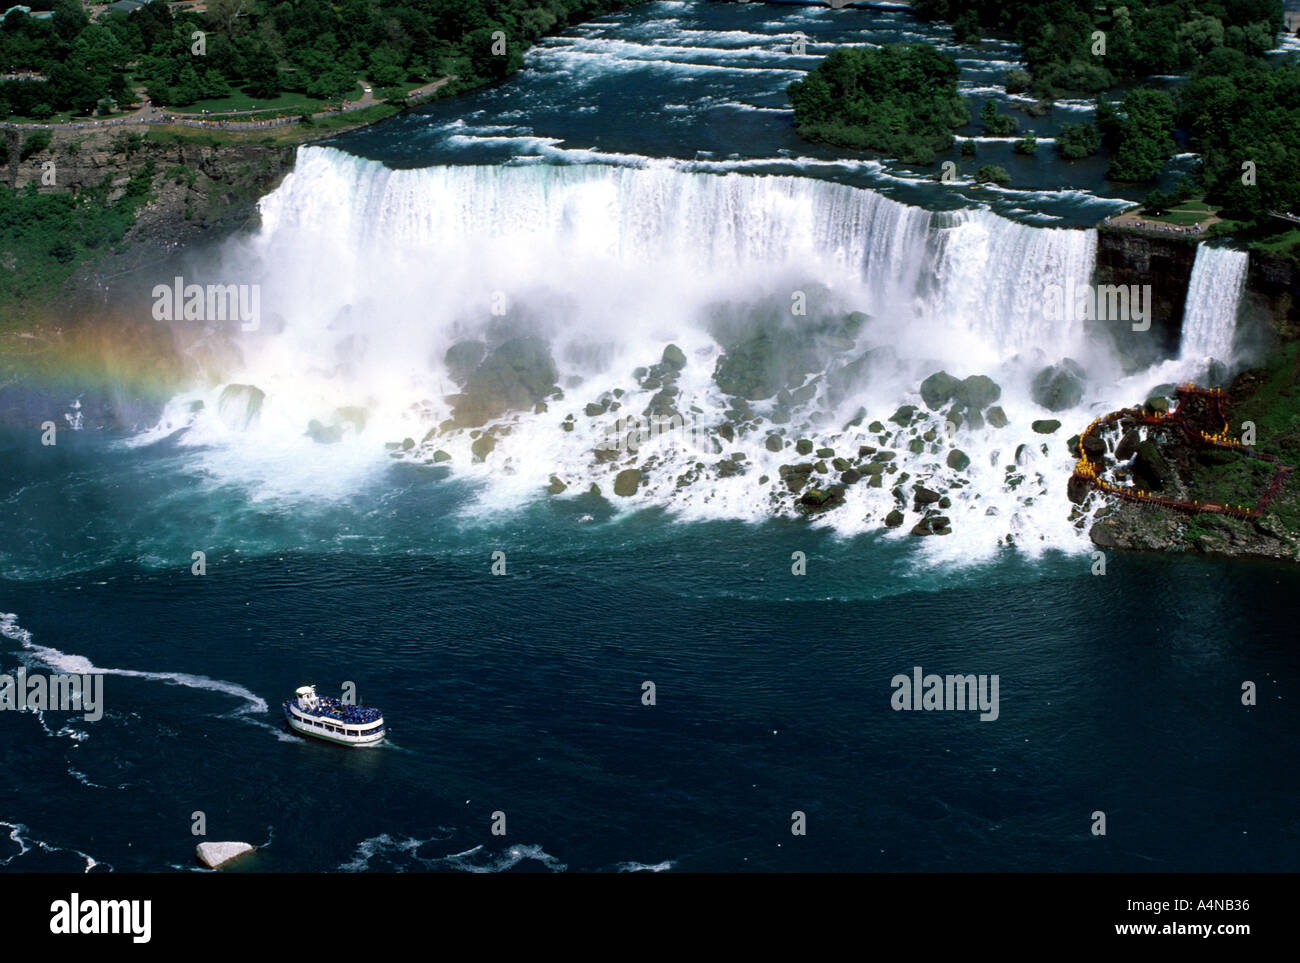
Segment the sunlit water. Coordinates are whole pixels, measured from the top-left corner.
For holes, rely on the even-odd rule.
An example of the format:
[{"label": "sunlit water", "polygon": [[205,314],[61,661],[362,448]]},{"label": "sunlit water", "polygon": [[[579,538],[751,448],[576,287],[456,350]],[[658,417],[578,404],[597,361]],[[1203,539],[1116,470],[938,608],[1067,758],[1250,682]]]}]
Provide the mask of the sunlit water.
[{"label": "sunlit water", "polygon": [[[9,869],[191,869],[193,812],[205,812],[209,837],[267,844],[250,866],[270,870],[1296,869],[1296,775],[1284,762],[1297,733],[1291,567],[1112,554],[1102,576],[1063,495],[1071,460],[1063,440],[1094,416],[1194,370],[1192,358],[1124,379],[1085,324],[1042,321],[1044,284],[1088,283],[1097,237],[1083,227],[1125,203],[1095,162],[1066,166],[1047,148],[1060,123],[1089,115],[1083,102],[1025,124],[1047,142],[1034,162],[1015,157],[1009,143],[980,142],[980,161],[1007,165],[1024,190],[988,191],[921,180],[927,173],[812,147],[794,136],[783,88],[837,42],[937,41],[960,59],[974,114],[1019,55],[1011,44],[956,48],[945,28],[918,24],[902,10],[656,2],[543,42],[515,80],[301,152],[294,172],[263,202],[261,231],[191,265],[196,274],[262,284],[265,328],[244,338],[237,368],[176,398],[156,428],[133,435],[64,431],[50,448],[32,431],[0,435],[0,669],[106,672],[106,716],[95,723],[53,712],[4,714],[0,857]],[[973,484],[953,497],[954,535],[920,540],[881,525],[893,496],[859,487],[844,508],[814,523],[772,509],[756,477],[793,456],[766,452],[762,434],[736,440],[754,469],[679,492],[674,467],[631,501],[584,495],[599,426],[560,431],[563,416],[616,387],[641,400],[631,373],[675,342],[687,353],[681,399],[714,425],[726,404],[709,377],[720,351],[709,311],[753,303],[810,292],[814,318],[860,309],[874,319],[827,367],[888,347],[842,398],[819,397],[795,415],[831,411],[818,439],[855,450],[862,438],[842,426],[859,407],[883,421],[936,368],[997,378],[1010,425],[962,434]],[[548,338],[567,396],[545,413],[521,415],[487,463],[471,465],[466,437],[445,439],[451,466],[390,456],[383,444],[422,436],[448,414],[445,348],[460,338],[498,334],[500,324]],[[351,751],[298,739],[282,725],[278,703],[309,680],[329,692],[346,680],[385,711],[393,735],[384,749]],[[998,674],[1001,704],[996,722],[965,712],[893,712],[890,679],[919,665],[929,672]],[[1069,355],[1088,364],[1087,395],[1050,439],[1032,433],[1031,374]],[[314,443],[304,429],[343,406],[366,409],[366,428],[333,446]],[[267,396],[255,419],[220,411],[224,382],[257,385]],[[1234,314],[1207,283],[1190,308],[1219,339]],[[953,481],[940,452],[899,459],[915,478]],[[1008,493],[1001,479],[1019,444],[1030,443],[1024,487]],[[562,498],[543,493],[552,472],[573,482]],[[503,323],[488,308],[499,290],[512,306]],[[792,812],[807,814],[808,836],[790,835]],[[1094,811],[1107,813],[1107,837],[1090,835]],[[1245,680],[1259,687],[1256,708],[1240,704]],[[807,56],[789,52],[796,30],[808,36]],[[489,832],[495,812],[506,814],[506,837]]]}]

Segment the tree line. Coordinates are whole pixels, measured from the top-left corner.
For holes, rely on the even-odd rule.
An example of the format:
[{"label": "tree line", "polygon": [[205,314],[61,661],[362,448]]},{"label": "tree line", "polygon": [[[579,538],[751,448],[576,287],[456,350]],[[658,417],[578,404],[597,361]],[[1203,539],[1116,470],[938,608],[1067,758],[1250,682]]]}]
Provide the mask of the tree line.
[{"label": "tree line", "polygon": [[[185,106],[241,90],[250,97],[270,100],[286,90],[330,101],[354,91],[358,76],[365,76],[378,88],[425,82],[454,72],[464,85],[501,79],[522,66],[524,49],[541,36],[562,26],[629,5],[636,0],[288,0],[208,0],[206,12],[175,10],[163,0],[154,0],[131,12],[109,11],[92,22],[77,0],[52,0],[53,17],[39,19],[15,10],[0,23],[0,73],[32,72],[44,79],[13,79],[0,83],[0,117],[14,115],[42,119],[67,110],[79,115],[134,101],[133,85],[142,84],[155,104]],[[201,54],[195,54],[196,30],[203,34]]]}]

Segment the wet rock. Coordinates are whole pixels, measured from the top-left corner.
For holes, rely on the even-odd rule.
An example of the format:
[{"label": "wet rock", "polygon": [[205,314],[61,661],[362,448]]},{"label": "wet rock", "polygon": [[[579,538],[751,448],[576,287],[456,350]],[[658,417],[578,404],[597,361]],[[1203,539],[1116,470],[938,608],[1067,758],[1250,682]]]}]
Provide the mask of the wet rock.
[{"label": "wet rock", "polygon": [[937,410],[947,403],[953,398],[960,383],[958,379],[941,370],[932,374],[922,381],[920,388],[922,399],[926,406],[932,410]]},{"label": "wet rock", "polygon": [[810,401],[816,396],[817,386],[815,382],[803,386],[791,393],[790,400],[790,404],[795,405],[801,405]]},{"label": "wet rock", "polygon": [[509,411],[528,410],[555,390],[558,374],[548,346],[539,338],[523,337],[504,342],[489,354],[467,378],[463,392],[455,397],[452,416],[456,426],[461,428],[478,427]]},{"label": "wet rock", "polygon": [[777,452],[781,451],[783,444],[783,439],[778,434],[769,434],[766,439],[765,446],[768,451]]},{"label": "wet rock", "polygon": [[1049,434],[1053,433],[1060,428],[1061,424],[1059,420],[1051,419],[1041,419],[1032,422],[1031,427],[1034,432],[1042,434]]},{"label": "wet rock", "polygon": [[624,497],[634,495],[642,479],[642,474],[639,469],[633,468],[620,471],[615,478],[614,489],[615,494]]},{"label": "wet rock", "polygon": [[674,344],[669,344],[664,350],[661,361],[665,365],[675,369],[680,370],[686,366],[687,360],[685,354],[679,347]]},{"label": "wet rock", "polygon": [[457,384],[464,385],[470,375],[481,362],[486,354],[486,346],[482,341],[470,340],[455,343],[445,352],[444,363],[450,376]]},{"label": "wet rock", "polygon": [[1107,448],[1105,443],[1101,438],[1094,434],[1082,439],[1081,444],[1083,450],[1092,460],[1097,460],[1105,457],[1107,453]]},{"label": "wet rock", "polygon": [[246,431],[259,417],[266,394],[256,386],[244,384],[229,384],[222,391],[218,401],[218,414],[223,423],[233,431]]},{"label": "wet rock", "polygon": [[[313,441],[323,444],[330,444],[337,443],[342,440],[343,430],[341,426],[337,425],[326,426],[316,419],[312,419],[308,425],[306,433]],[[414,441],[410,447],[414,447]]]},{"label": "wet rock", "polygon": [[909,425],[912,421],[915,415],[916,410],[915,406],[908,405],[904,405],[899,407],[889,420],[894,423],[903,426]]},{"label": "wet rock", "polygon": [[491,434],[485,434],[474,440],[471,446],[471,451],[475,460],[481,462],[494,450],[496,442],[495,436]]},{"label": "wet rock", "polygon": [[984,415],[989,425],[994,428],[999,429],[1007,426],[1008,420],[1004,410],[999,406],[991,406]]},{"label": "wet rock", "polygon": [[942,496],[937,492],[920,485],[916,485],[914,489],[914,503],[916,511],[920,511],[922,507],[938,502]]},{"label": "wet rock", "polygon": [[811,347],[800,333],[782,328],[763,331],[728,347],[715,365],[714,380],[724,393],[751,400],[770,398],[787,385],[802,382],[817,362]]},{"label": "wet rock", "polygon": [[852,485],[857,483],[863,475],[855,469],[850,468],[841,472],[840,478],[843,483],[847,485]]},{"label": "wet rock", "polygon": [[1077,505],[1082,503],[1086,498],[1091,489],[1091,484],[1086,480],[1072,474],[1067,483],[1067,497],[1069,501]]},{"label": "wet rock", "polygon": [[436,463],[441,463],[451,461],[452,457],[449,453],[442,449],[438,449],[433,454],[433,461]]},{"label": "wet rock", "polygon": [[830,499],[830,494],[824,490],[816,489],[810,489],[800,497],[799,503],[805,506],[812,507],[820,507],[826,504]]},{"label": "wet rock", "polygon": [[803,455],[811,454],[813,450],[813,441],[803,438],[798,440],[795,447],[798,454]]},{"label": "wet rock", "polygon": [[886,526],[893,528],[900,527],[904,521],[904,516],[902,512],[897,509],[893,509],[886,515],[885,522]]},{"label": "wet rock", "polygon": [[1152,491],[1162,491],[1172,487],[1175,477],[1173,469],[1163,455],[1155,442],[1149,439],[1137,445],[1133,468],[1135,481],[1141,489]]},{"label": "wet rock", "polygon": [[1066,358],[1057,365],[1042,368],[1031,382],[1031,393],[1035,402],[1051,411],[1060,411],[1075,407],[1082,402],[1084,389],[1085,375],[1080,365],[1072,359]]},{"label": "wet rock", "polygon": [[958,471],[964,471],[970,464],[970,458],[963,451],[955,448],[949,451],[946,460],[948,467]]},{"label": "wet rock", "polygon": [[560,494],[566,490],[568,485],[552,473],[547,490],[549,494],[554,495]]},{"label": "wet rock", "polygon": [[256,847],[248,843],[232,841],[228,842],[202,842],[196,845],[196,857],[207,867],[215,869],[242,855],[255,851]]},{"label": "wet rock", "polygon": [[1119,461],[1126,461],[1135,455],[1141,438],[1140,432],[1136,429],[1129,429],[1122,437],[1115,450],[1115,458]]},{"label": "wet rock", "polygon": [[973,375],[962,380],[955,388],[954,395],[966,408],[977,411],[985,408],[999,400],[1001,393],[1001,387],[986,375]]}]

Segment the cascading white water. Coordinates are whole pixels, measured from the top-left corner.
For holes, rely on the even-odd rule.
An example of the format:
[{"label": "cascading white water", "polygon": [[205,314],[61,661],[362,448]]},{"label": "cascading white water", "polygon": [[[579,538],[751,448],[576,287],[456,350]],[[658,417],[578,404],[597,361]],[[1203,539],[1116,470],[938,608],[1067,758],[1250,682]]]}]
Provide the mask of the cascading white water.
[{"label": "cascading white water", "polygon": [[[263,228],[253,248],[264,265],[263,307],[286,318],[291,334],[318,345],[327,330],[386,334],[408,350],[436,351],[486,317],[496,291],[527,309],[556,296],[565,301],[562,316],[549,318],[553,329],[620,340],[631,326],[676,334],[705,299],[752,297],[776,278],[805,279],[832,287],[866,312],[910,314],[914,333],[932,335],[970,363],[992,363],[1012,352],[1040,347],[1055,355],[1076,345],[1083,335],[1080,325],[1050,327],[1042,322],[1044,290],[1052,283],[1088,284],[1094,262],[1095,232],[1028,227],[981,210],[939,215],[871,192],[810,178],[693,173],[674,163],[642,168],[597,165],[446,167],[398,171],[330,149],[302,149],[295,171],[262,204]],[[337,317],[345,305],[351,305],[351,320]]]},{"label": "cascading white water", "polygon": [[1249,257],[1248,252],[1201,243],[1198,247],[1189,283],[1180,343],[1180,358],[1184,360],[1200,360],[1212,358],[1225,363],[1231,361],[1236,330],[1238,308],[1246,277]]},{"label": "cascading white water", "polygon": [[[680,408],[716,425],[728,405],[711,376],[722,349],[715,337],[716,307],[731,306],[775,305],[793,327],[856,309],[873,316],[854,344],[829,361],[828,372],[876,347],[888,350],[833,408],[880,407],[883,419],[901,402],[915,403],[918,381],[942,366],[957,376],[996,373],[1006,386],[1003,404],[1026,431],[1034,415],[1023,376],[1030,366],[1087,354],[1086,321],[1044,321],[1048,291],[1091,283],[1096,232],[1026,226],[981,209],[938,213],[900,203],[870,191],[813,178],[698,172],[677,161],[640,166],[525,164],[396,170],[328,148],[302,148],[294,171],[262,204],[262,230],[224,251],[223,280],[260,283],[263,327],[243,340],[243,365],[226,379],[266,393],[241,441],[220,418],[215,387],[184,442],[223,451],[258,485],[281,491],[298,473],[307,476],[295,491],[319,492],[323,480],[370,459],[383,442],[422,437],[447,416],[455,386],[443,364],[448,346],[470,337],[491,342],[523,332],[549,341],[566,395],[563,405],[519,415],[530,427],[501,440],[482,481],[505,502],[534,495],[558,469],[585,489],[595,431],[592,421],[560,430],[565,413],[620,387],[629,411],[644,408],[631,370],[657,361],[669,341],[679,344],[691,359],[681,381]],[[728,478],[683,509],[744,517],[767,511],[750,478]],[[973,483],[1004,489],[1003,469],[1016,445],[1007,434],[967,439]],[[998,510],[994,492],[969,510],[1005,531],[1025,487]],[[345,444],[313,444],[308,425],[338,423],[347,410]],[[475,472],[466,440],[439,437],[460,471]],[[734,441],[754,463],[781,457],[764,450],[761,434]],[[1050,505],[1035,491],[1044,511],[1076,538],[1062,494]],[[664,455],[664,488],[648,488],[647,498],[672,498],[671,455]],[[809,295],[809,314],[785,313],[800,290]],[[1068,472],[1068,454],[1061,445],[1050,470]],[[862,509],[841,513],[849,529],[863,525]],[[188,411],[195,393],[175,406]]]}]

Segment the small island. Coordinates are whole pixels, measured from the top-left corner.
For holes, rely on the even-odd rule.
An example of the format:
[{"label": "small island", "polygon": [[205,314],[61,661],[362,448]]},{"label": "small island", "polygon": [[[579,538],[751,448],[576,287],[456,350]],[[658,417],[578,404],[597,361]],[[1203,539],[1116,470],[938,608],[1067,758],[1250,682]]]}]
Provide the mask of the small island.
[{"label": "small island", "polygon": [[927,44],[902,44],[879,48],[837,48],[803,80],[790,84],[787,91],[795,109],[798,132],[808,140],[891,155],[909,163],[933,163],[938,153],[953,147],[953,130],[969,123],[969,112],[957,89],[958,67],[953,59]]}]

